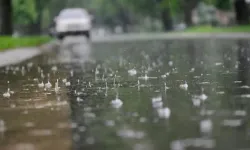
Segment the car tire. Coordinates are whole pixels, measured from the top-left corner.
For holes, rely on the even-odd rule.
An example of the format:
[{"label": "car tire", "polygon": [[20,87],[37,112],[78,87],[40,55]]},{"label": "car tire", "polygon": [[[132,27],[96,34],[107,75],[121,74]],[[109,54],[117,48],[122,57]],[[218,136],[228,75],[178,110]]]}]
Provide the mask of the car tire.
[{"label": "car tire", "polygon": [[91,37],[89,30],[88,32],[87,30],[84,34],[87,39],[90,39]]},{"label": "car tire", "polygon": [[63,40],[65,36],[62,34],[60,34],[56,37],[60,40]]}]

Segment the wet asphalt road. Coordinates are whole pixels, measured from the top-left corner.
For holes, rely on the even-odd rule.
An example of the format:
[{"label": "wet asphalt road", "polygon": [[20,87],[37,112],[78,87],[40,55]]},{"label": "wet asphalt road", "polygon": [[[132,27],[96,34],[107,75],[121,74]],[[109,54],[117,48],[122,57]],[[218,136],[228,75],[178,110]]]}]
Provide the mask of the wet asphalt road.
[{"label": "wet asphalt road", "polygon": [[17,65],[0,68],[0,150],[7,150],[93,150],[102,150],[106,149],[119,150],[183,150],[188,149],[201,150],[205,149],[218,150],[250,150],[250,127],[249,123],[250,101],[249,70],[249,40],[225,39],[160,40],[137,41],[104,43],[91,43],[80,37],[69,37],[62,42],[59,49],[44,54]]}]

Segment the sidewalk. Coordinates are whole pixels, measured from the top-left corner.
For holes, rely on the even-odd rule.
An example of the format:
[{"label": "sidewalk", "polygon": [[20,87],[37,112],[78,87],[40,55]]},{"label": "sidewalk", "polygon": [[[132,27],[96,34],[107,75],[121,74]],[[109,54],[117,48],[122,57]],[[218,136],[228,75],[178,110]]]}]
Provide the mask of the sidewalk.
[{"label": "sidewalk", "polygon": [[31,58],[40,54],[45,51],[50,50],[52,50],[56,44],[55,43],[53,40],[52,42],[45,44],[39,47],[33,47],[23,48],[19,48],[11,50],[7,50],[2,52],[0,52],[0,67],[2,67],[8,65],[16,64]]}]

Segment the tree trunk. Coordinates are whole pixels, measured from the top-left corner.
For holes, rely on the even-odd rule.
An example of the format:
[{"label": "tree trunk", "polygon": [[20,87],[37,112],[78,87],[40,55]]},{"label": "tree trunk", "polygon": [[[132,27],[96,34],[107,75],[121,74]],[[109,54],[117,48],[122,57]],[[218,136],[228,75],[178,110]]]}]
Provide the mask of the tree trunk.
[{"label": "tree trunk", "polygon": [[128,27],[130,23],[130,18],[129,20],[128,13],[125,11],[127,10],[121,9],[120,8],[120,12],[119,15],[118,15],[121,20],[123,31],[124,32],[126,33],[130,31],[129,30]]},{"label": "tree trunk", "polygon": [[249,9],[247,4],[245,0],[235,0],[234,3],[235,12],[236,16],[236,20],[239,25],[244,25],[249,23]]},{"label": "tree trunk", "polygon": [[184,7],[184,20],[187,26],[191,26],[193,25],[192,16],[192,12],[195,7],[196,7],[200,0],[188,0],[190,1],[185,0],[183,1],[184,5],[183,3]]},{"label": "tree trunk", "polygon": [[123,31],[124,33],[128,33],[129,32],[128,25],[129,24],[123,23],[122,25]]},{"label": "tree trunk", "polygon": [[162,21],[165,31],[169,31],[173,30],[173,23],[171,14],[169,9],[167,8],[166,8],[162,10],[161,15]]},{"label": "tree trunk", "polygon": [[35,22],[28,25],[28,32],[26,32],[30,35],[39,35],[41,33],[40,30],[41,32],[40,28],[40,24],[39,26],[38,22]]},{"label": "tree trunk", "polygon": [[10,0],[0,0],[0,20],[1,22],[0,27],[0,31],[1,35],[12,35],[13,31],[12,22],[12,1]]},{"label": "tree trunk", "polygon": [[185,9],[184,14],[185,12],[184,16],[184,20],[186,24],[188,27],[193,25],[192,16],[192,9],[187,9],[189,8]]},{"label": "tree trunk", "polygon": [[31,24],[30,25],[30,29],[29,34],[34,35],[40,35],[42,32],[42,27],[43,11],[46,4],[43,0],[36,0],[35,7],[37,15],[37,17],[35,21]]},{"label": "tree trunk", "polygon": [[42,0],[37,0],[36,3],[35,8],[36,6],[37,15],[38,13],[36,21],[34,24],[35,25],[34,28],[34,33],[37,34],[41,34],[42,30],[42,24],[43,12],[43,8],[45,7],[44,5],[46,4],[43,4]]},{"label": "tree trunk", "polygon": [[35,27],[35,33],[37,34],[41,34],[42,32],[42,18],[43,14],[42,16],[42,10],[41,13],[39,10],[38,12],[38,16],[36,21],[34,25],[35,25],[36,29]]},{"label": "tree trunk", "polygon": [[128,12],[126,7],[121,3],[118,2],[120,1],[116,1],[114,0],[113,3],[113,4],[117,9],[118,7],[118,11],[117,15],[120,21],[120,23],[123,29],[123,32],[127,33],[128,32],[129,32],[128,26],[131,24],[130,15],[129,17],[129,12]]}]

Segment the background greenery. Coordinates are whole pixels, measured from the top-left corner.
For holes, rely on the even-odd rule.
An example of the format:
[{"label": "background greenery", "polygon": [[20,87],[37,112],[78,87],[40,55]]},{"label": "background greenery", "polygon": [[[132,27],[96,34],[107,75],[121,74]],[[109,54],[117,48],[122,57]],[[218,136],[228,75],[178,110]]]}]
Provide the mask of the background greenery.
[{"label": "background greenery", "polygon": [[108,29],[113,29],[117,26],[121,26],[124,31],[129,31],[129,27],[132,26],[136,29],[146,28],[145,20],[149,20],[149,24],[148,30],[159,30],[160,27],[171,30],[173,24],[180,22],[184,22],[188,25],[192,26],[192,23],[190,23],[190,12],[201,2],[212,5],[219,9],[228,11],[233,10],[232,1],[228,0],[159,0],[92,0],[12,0],[13,6],[13,18],[15,29],[20,30],[26,33],[33,34],[39,33],[49,27],[52,22],[54,17],[58,14],[61,9],[68,7],[82,7],[88,9],[93,15],[95,19],[94,21],[96,26],[100,26],[110,28]]},{"label": "background greenery", "polygon": [[51,39],[49,37],[45,36],[40,36],[24,37],[20,38],[8,37],[1,36],[0,39],[0,51],[7,50],[7,49],[11,49],[23,47],[31,47],[40,46],[42,44],[49,42]]},{"label": "background greenery", "polygon": [[[48,33],[48,29],[52,26],[54,17],[64,8],[72,7],[85,8],[92,14],[94,19],[93,22],[95,31],[101,28],[109,32],[133,32],[156,31],[170,31],[200,25],[209,25],[219,27],[224,26],[245,25],[249,25],[250,5],[247,1],[243,0],[165,0],[89,0],[10,0],[0,0],[0,22],[2,19],[2,25],[0,25],[0,35],[11,35],[12,33],[24,35],[39,35],[42,33]],[[194,22],[193,19],[197,15],[198,21]],[[230,21],[223,22],[225,19]]]}]

